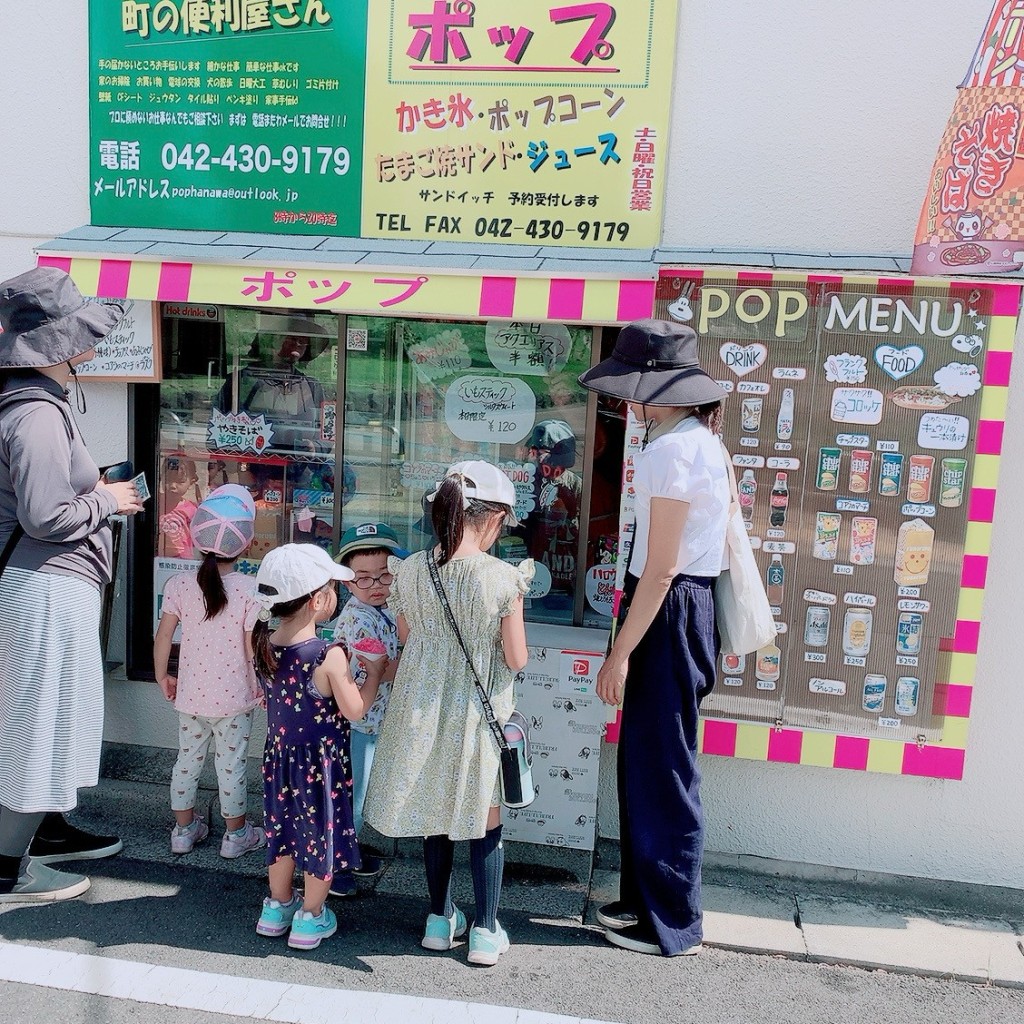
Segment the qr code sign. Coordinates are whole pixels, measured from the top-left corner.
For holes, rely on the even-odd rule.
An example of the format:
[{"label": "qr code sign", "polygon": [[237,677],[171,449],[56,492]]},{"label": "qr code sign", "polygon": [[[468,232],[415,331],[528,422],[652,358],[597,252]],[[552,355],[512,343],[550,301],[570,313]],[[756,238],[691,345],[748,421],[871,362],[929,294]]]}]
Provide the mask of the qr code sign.
[{"label": "qr code sign", "polygon": [[368,330],[364,329],[347,329],[347,342],[346,346],[348,351],[368,351]]}]

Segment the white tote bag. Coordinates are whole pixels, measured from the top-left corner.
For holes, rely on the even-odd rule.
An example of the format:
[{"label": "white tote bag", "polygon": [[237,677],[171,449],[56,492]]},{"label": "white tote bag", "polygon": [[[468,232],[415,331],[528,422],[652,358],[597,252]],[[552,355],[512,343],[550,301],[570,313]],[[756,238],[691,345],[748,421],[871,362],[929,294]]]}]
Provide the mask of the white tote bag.
[{"label": "white tote bag", "polygon": [[714,592],[716,617],[723,653],[742,655],[751,654],[770,643],[777,636],[778,631],[744,523],[738,501],[736,481],[731,459],[726,452],[729,467],[732,502],[727,526],[725,547],[728,558],[728,567],[716,580]]}]

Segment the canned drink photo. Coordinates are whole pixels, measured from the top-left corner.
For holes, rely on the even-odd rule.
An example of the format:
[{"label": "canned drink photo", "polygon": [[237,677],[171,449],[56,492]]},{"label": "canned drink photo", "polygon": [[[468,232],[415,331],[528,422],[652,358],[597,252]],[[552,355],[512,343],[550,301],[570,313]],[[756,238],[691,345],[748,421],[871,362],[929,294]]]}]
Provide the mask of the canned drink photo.
[{"label": "canned drink photo", "polygon": [[741,405],[741,426],[744,431],[756,433],[760,428],[763,406],[763,398],[757,397],[743,397]]},{"label": "canned drink photo", "polygon": [[852,519],[849,555],[849,561],[855,565],[870,565],[874,563],[878,520],[872,517],[857,516]]},{"label": "canned drink photo", "polygon": [[908,612],[901,612],[898,617],[896,642],[895,646],[897,654],[914,657],[920,654],[922,644],[923,614]]},{"label": "canned drink photo", "polygon": [[838,487],[842,453],[841,448],[820,448],[816,483],[817,489],[825,491],[835,491]]},{"label": "canned drink photo", "polygon": [[829,608],[824,606],[811,606],[807,609],[805,625],[804,641],[807,646],[814,647],[826,647],[828,643],[831,613]]},{"label": "canned drink photo", "polygon": [[904,455],[897,453],[883,453],[881,457],[878,492],[884,496],[898,496],[901,490]]},{"label": "canned drink photo", "polygon": [[856,450],[851,453],[851,461],[848,488],[851,493],[866,493],[870,490],[871,484],[872,467],[874,454],[872,451]]},{"label": "canned drink photo", "polygon": [[898,678],[895,691],[895,708],[896,714],[902,717],[911,717],[917,715],[920,689],[920,678],[905,676]]},{"label": "canned drink photo", "polygon": [[932,480],[935,460],[932,456],[922,455],[913,455],[909,460],[907,500],[915,504],[924,504],[928,502],[931,496]]},{"label": "canned drink photo", "polygon": [[881,713],[884,707],[885,695],[887,687],[887,676],[878,674],[867,674],[864,679],[862,707],[865,712],[872,713]]},{"label": "canned drink photo", "polygon": [[818,512],[816,520],[816,530],[813,548],[813,558],[825,560],[835,560],[837,556],[839,535],[842,521],[842,517],[839,513],[829,512]]},{"label": "canned drink photo", "polygon": [[870,653],[873,619],[872,610],[866,609],[851,608],[846,611],[843,630],[843,648],[844,654],[850,657],[865,657]]},{"label": "canned drink photo", "polygon": [[958,458],[942,459],[940,470],[939,506],[953,508],[962,506],[965,491],[966,479],[967,460]]}]

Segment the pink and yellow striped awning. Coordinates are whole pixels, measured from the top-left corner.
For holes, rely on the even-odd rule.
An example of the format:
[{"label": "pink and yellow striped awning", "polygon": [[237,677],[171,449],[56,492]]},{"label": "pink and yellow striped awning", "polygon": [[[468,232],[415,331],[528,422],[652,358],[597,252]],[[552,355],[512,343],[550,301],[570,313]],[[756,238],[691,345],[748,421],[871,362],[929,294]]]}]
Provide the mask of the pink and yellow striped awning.
[{"label": "pink and yellow striped awning", "polygon": [[652,264],[649,276],[618,277],[612,274],[587,274],[578,277],[535,273],[482,273],[471,270],[370,268],[322,264],[207,263],[119,257],[81,256],[43,251],[38,264],[57,267],[69,273],[83,294],[104,298],[186,303],[319,310],[363,315],[429,317],[441,316],[459,319],[507,319],[600,325],[626,323],[653,315],[658,269]]}]

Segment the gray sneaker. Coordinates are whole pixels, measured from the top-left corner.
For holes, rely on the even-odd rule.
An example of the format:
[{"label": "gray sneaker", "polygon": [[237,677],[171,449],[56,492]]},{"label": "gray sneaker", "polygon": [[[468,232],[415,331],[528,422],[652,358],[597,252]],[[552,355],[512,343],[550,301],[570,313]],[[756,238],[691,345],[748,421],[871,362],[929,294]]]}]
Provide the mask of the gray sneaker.
[{"label": "gray sneaker", "polygon": [[0,894],[0,903],[22,903],[60,901],[76,897],[90,889],[90,881],[87,877],[77,874],[59,871],[44,864],[33,858],[29,858],[11,892]]}]

